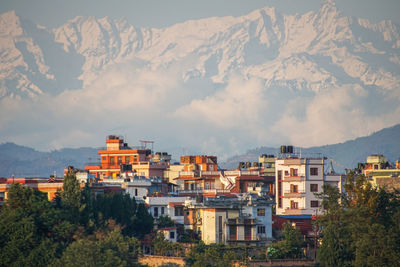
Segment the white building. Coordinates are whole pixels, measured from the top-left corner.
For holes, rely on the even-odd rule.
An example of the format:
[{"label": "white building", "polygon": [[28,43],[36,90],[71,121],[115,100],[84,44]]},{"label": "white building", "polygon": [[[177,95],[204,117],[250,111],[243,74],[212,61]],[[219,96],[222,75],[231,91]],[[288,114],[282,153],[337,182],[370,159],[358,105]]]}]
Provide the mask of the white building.
[{"label": "white building", "polygon": [[321,193],[324,184],[328,184],[339,187],[341,191],[341,183],[342,175],[334,174],[324,175],[324,164],[325,159],[321,157],[313,158],[308,158],[300,157],[295,154],[285,154],[281,157],[276,159],[275,167],[276,187],[276,215],[314,215],[322,213],[322,209],[320,206],[320,200],[315,195],[315,193]]},{"label": "white building", "polygon": [[183,211],[184,205],[185,200],[189,198],[185,197],[147,197],[144,202],[148,205],[149,213],[155,218],[162,216],[168,216],[178,224],[184,224],[184,215]]}]

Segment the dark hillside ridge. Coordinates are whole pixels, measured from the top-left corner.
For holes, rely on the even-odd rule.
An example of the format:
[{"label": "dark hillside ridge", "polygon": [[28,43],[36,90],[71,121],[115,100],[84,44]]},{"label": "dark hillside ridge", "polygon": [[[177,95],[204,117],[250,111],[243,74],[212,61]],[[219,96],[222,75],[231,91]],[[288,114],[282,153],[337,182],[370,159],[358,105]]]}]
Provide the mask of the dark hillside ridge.
[{"label": "dark hillside ridge", "polygon": [[[400,159],[400,124],[397,125],[383,129],[368,136],[358,138],[341,143],[307,148],[301,148],[302,152],[307,153],[319,153],[323,156],[330,158],[342,165],[349,168],[355,168],[358,162],[366,162],[366,157],[372,154],[383,154],[390,162],[394,162]],[[245,154],[235,156],[220,164],[222,168],[236,168],[241,161],[251,161],[249,162],[258,161],[258,156],[262,154],[273,154],[277,155],[279,152],[279,148],[261,147],[249,151]],[[338,170],[344,170],[335,164],[334,168]]]}]

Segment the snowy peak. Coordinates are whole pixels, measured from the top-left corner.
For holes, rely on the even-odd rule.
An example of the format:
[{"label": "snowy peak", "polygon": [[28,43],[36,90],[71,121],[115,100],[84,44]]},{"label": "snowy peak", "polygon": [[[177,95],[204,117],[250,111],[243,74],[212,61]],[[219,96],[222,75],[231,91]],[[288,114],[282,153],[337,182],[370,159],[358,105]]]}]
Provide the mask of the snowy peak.
[{"label": "snowy peak", "polygon": [[12,37],[18,36],[23,34],[23,29],[21,28],[21,24],[20,19],[17,15],[15,11],[14,10],[1,14],[0,17],[0,36],[14,36]]},{"label": "snowy peak", "polygon": [[[323,2],[319,11],[298,15],[284,15],[269,7],[262,8],[240,17],[217,17],[198,20],[192,20],[161,29],[132,27],[125,19],[113,20],[107,17],[101,18],[79,16],[70,20],[60,27],[51,31],[23,23],[13,11],[0,15],[1,52],[3,56],[1,60],[0,69],[4,70],[1,75],[0,96],[14,95],[27,96],[51,93],[56,94],[65,90],[84,88],[93,83],[108,67],[133,61],[140,61],[150,70],[165,69],[177,65],[186,67],[182,71],[183,83],[195,79],[205,79],[213,84],[224,84],[232,73],[239,73],[247,77],[255,77],[265,80],[265,85],[309,90],[315,92],[318,87],[322,88],[333,87],[355,81],[363,86],[376,86],[386,89],[393,88],[394,84],[400,80],[398,72],[400,39],[398,28],[388,20],[374,25],[367,20],[350,18],[342,15],[333,0]],[[378,65],[371,55],[380,55],[382,65]],[[62,63],[55,59],[64,59]],[[17,84],[14,88],[9,84]]]}]

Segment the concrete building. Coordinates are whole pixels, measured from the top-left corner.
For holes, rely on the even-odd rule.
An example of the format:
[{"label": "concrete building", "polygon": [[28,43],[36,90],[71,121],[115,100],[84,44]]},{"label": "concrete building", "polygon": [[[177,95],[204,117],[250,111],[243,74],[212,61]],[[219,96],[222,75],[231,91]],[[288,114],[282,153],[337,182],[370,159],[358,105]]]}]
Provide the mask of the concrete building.
[{"label": "concrete building", "polygon": [[178,224],[184,224],[184,215],[183,211],[184,203],[187,198],[185,197],[146,197],[145,202],[148,208],[150,214],[156,219],[162,216],[168,216]]},{"label": "concrete building", "polygon": [[169,162],[166,154],[164,158],[157,154],[156,161],[151,160],[153,156],[151,150],[144,147],[132,148],[128,146],[128,145],[121,136],[109,135],[106,140],[106,149],[99,150],[98,153],[100,157],[100,163],[95,163],[89,164],[84,168],[91,173],[95,174],[98,179],[105,179],[111,177],[115,179],[119,177],[122,171],[131,171],[139,176],[150,177],[163,177],[163,172],[168,166]]},{"label": "concrete building", "polygon": [[267,195],[246,193],[238,197],[227,197],[221,196],[214,198],[206,198],[202,201],[196,200],[187,200],[185,203],[186,210],[185,217],[185,227],[197,231],[200,235],[202,240],[207,244],[225,243],[226,244],[263,244],[272,238],[272,210],[273,200]]},{"label": "concrete building", "polygon": [[281,154],[281,157],[277,158],[275,163],[276,175],[276,215],[313,215],[320,214],[323,212],[320,206],[320,201],[315,195],[315,193],[321,193],[324,184],[329,184],[337,186],[341,191],[341,185],[342,175],[335,174],[325,175],[324,170],[325,158],[321,157],[303,157],[297,154],[291,153],[286,154]]},{"label": "concrete building", "polygon": [[10,178],[0,178],[0,206],[7,198],[9,189],[13,183],[18,183],[24,186],[32,188],[40,191],[47,194],[48,200],[53,200],[57,191],[62,190],[63,186],[63,179],[61,178],[49,177],[51,178],[39,178],[17,177]]},{"label": "concrete building", "polygon": [[398,160],[394,165],[390,164],[385,156],[377,154],[367,156],[366,163],[360,163],[358,167],[369,181],[371,182],[373,186],[377,187],[386,188],[387,190],[400,189],[400,163]]}]

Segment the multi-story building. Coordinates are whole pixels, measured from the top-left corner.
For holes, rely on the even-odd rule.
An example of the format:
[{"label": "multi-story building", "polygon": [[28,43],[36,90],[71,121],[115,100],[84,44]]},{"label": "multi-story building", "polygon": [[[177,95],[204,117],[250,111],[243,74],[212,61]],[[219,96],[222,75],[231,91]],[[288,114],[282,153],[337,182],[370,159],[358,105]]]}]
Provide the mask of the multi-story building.
[{"label": "multi-story building", "polygon": [[400,189],[400,162],[398,161],[393,165],[388,162],[387,158],[382,155],[374,154],[376,155],[371,155],[366,158],[366,163],[360,163],[358,167],[369,181],[371,182],[373,186],[384,188],[391,190],[396,189]]},{"label": "multi-story building", "polygon": [[184,224],[184,202],[189,198],[183,197],[146,197],[145,202],[148,208],[150,214],[156,219],[162,216],[168,216],[178,224]]},{"label": "multi-story building", "polygon": [[[167,160],[162,160],[159,154],[155,161],[152,160],[152,151],[143,147],[141,148],[130,148],[121,136],[109,135],[106,140],[106,149],[97,151],[100,157],[100,163],[90,164],[85,167],[89,172],[95,174],[97,178],[102,179],[111,177],[114,178],[118,178],[121,173],[121,169],[131,171],[139,176],[152,177],[163,177],[164,170],[168,167],[169,161]],[[168,159],[168,157],[164,157],[163,159]]]},{"label": "multi-story building", "polygon": [[335,174],[325,175],[324,172],[324,168],[325,158],[321,157],[301,157],[300,155],[292,153],[287,153],[276,159],[275,167],[276,171],[276,215],[312,215],[321,214],[322,210],[320,206],[320,201],[315,194],[322,192],[323,185],[326,184],[337,185],[341,191],[341,183],[342,175]]},{"label": "multi-story building", "polygon": [[272,238],[272,209],[273,201],[267,194],[257,194],[248,193],[235,197],[227,197],[221,196],[214,198],[206,198],[203,200],[186,200],[185,205],[186,210],[185,217],[185,227],[193,230],[199,233],[202,240],[207,244],[223,243],[228,244],[239,244],[237,243],[250,244],[264,243]]},{"label": "multi-story building", "polygon": [[61,178],[49,177],[51,178],[38,178],[16,177],[11,178],[0,178],[0,206],[7,198],[9,189],[13,183],[18,183],[24,186],[30,187],[40,191],[47,194],[48,200],[53,200],[58,190],[62,190],[63,186],[63,179]]}]

